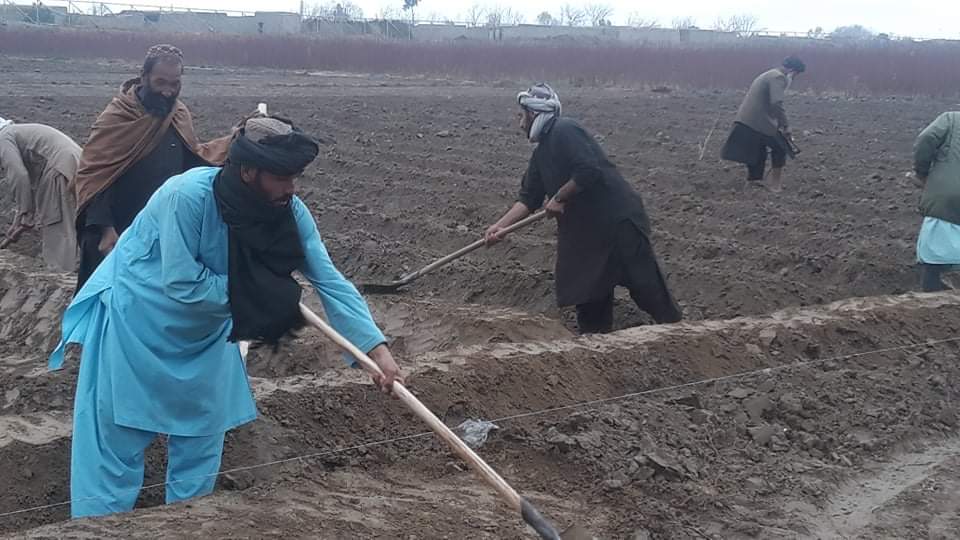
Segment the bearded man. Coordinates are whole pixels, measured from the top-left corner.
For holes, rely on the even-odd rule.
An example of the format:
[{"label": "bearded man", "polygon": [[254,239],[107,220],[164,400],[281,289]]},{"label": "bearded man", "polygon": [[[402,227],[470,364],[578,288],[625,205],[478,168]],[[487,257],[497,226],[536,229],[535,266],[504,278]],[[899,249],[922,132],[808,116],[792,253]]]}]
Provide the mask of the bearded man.
[{"label": "bearded man", "polygon": [[51,370],[62,367],[66,343],[83,345],[75,400],[71,461],[71,511],[74,518],[132,510],[144,477],[144,450],[159,434],[168,436],[166,503],[211,493],[220,465],[225,432],[256,418],[256,408],[237,341],[254,340],[272,344],[304,323],[299,307],[301,287],[291,274],[298,270],[314,287],[334,328],[376,362],[385,374],[376,380],[382,390],[389,391],[400,372],[362,297],[333,265],[309,210],[295,194],[295,180],[318,154],[318,143],[283,120],[269,117],[248,119],[231,145],[225,168],[199,167],[173,178],[161,186],[67,308],[63,318],[63,339],[49,361]]},{"label": "bearded man", "polygon": [[194,167],[223,163],[229,143],[229,136],[202,145],[196,137],[190,110],[179,99],[182,84],[183,56],[180,50],[171,45],[156,45],[148,50],[140,76],[124,83],[120,91],[96,120],[82,152],[80,164],[74,184],[78,208],[77,225],[80,249],[80,262],[77,291],[81,288],[156,190],[168,179]]},{"label": "bearded man", "polygon": [[546,198],[545,211],[557,220],[558,233],[556,271],[556,294],[559,307],[575,305],[580,333],[604,333],[613,329],[614,288],[618,285],[626,286],[638,307],[651,315],[658,324],[681,321],[681,311],[672,296],[656,259],[650,239],[650,225],[640,196],[625,180],[594,138],[575,120],[561,116],[561,105],[558,95],[547,84],[539,84],[518,95],[520,129],[531,142],[537,143],[522,181],[518,200],[501,219],[487,229],[485,236],[488,245],[501,241],[503,229],[543,207]]}]

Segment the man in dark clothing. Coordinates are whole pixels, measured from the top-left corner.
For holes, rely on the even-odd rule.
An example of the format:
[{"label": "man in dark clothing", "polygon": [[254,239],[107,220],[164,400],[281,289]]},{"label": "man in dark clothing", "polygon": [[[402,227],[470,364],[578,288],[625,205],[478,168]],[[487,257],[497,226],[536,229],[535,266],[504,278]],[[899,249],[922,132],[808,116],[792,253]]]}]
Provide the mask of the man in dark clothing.
[{"label": "man in dark clothing", "polygon": [[784,61],[782,67],[772,69],[758,76],[753,82],[738,111],[734,125],[721,153],[723,159],[741,163],[747,166],[747,182],[758,182],[764,179],[768,147],[772,163],[771,178],[776,190],[781,187],[782,173],[787,157],[793,154],[789,143],[790,129],[783,103],[786,90],[790,87],[795,76],[805,71],[805,65],[799,58],[791,56]]},{"label": "man in dark clothing", "polygon": [[671,295],[649,239],[650,227],[641,197],[623,178],[592,136],[574,120],[561,117],[561,105],[557,94],[546,84],[538,84],[519,94],[521,129],[531,141],[537,143],[521,185],[518,201],[504,216],[487,230],[485,235],[488,245],[499,241],[505,228],[544,206],[544,198],[549,197],[544,210],[558,221],[558,251],[556,265],[556,293],[559,306],[576,305],[578,325],[581,333],[605,333],[613,329],[613,291],[618,284],[627,287],[633,300],[659,323],[677,322],[682,318],[680,309]]},{"label": "man in dark clothing", "polygon": [[179,99],[183,67],[181,51],[171,45],[156,45],[148,51],[140,77],[126,82],[119,93],[97,119],[82,154],[80,166],[74,184],[78,205],[77,225],[80,248],[80,262],[77,291],[83,285],[156,190],[169,178],[201,165],[220,164],[225,160],[229,137],[201,145],[194,134],[190,111]]}]

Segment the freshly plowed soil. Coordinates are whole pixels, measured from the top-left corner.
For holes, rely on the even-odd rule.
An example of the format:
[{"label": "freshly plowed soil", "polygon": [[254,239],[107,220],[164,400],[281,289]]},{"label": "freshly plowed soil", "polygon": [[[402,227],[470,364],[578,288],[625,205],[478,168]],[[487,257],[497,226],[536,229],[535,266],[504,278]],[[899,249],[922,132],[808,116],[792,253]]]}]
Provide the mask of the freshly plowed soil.
[{"label": "freshly plowed soil", "polygon": [[[907,98],[790,95],[788,107],[803,153],[788,167],[782,192],[744,184],[742,169],[719,161],[719,150],[740,97],[734,93],[567,87],[557,80],[566,113],[585,123],[644,197],[654,223],[654,245],[688,321],[653,327],[624,295],[617,300],[617,333],[579,338],[570,311],[556,309],[553,298],[554,225],[546,222],[517,233],[501,246],[473,253],[393,294],[367,298],[415,393],[452,428],[471,418],[497,423],[479,453],[560,528],[578,522],[600,538],[952,538],[957,530],[957,401],[960,294],[917,294],[913,257],[919,193],[909,180],[911,142],[918,131],[951,103]],[[398,402],[384,398],[321,337],[307,329],[278,349],[253,348],[247,362],[262,416],[228,435],[219,490],[209,498],[163,507],[164,445],[151,447],[140,510],[95,520],[68,521],[70,429],[77,360],[59,372],[47,373],[44,360],[59,338],[59,318],[73,293],[73,277],[47,272],[36,258],[38,237],[29,235],[0,255],[0,500],[0,531],[15,537],[448,538],[530,538],[533,534]],[[473,241],[511,204],[531,149],[516,132],[513,97],[524,81],[485,85],[466,81],[211,69],[187,69],[183,94],[204,137],[216,136],[261,102],[329,141],[317,162],[299,184],[339,269],[356,282],[387,282]],[[2,116],[54,125],[82,142],[95,116],[136,67],[123,63],[0,58],[6,94]]]}]

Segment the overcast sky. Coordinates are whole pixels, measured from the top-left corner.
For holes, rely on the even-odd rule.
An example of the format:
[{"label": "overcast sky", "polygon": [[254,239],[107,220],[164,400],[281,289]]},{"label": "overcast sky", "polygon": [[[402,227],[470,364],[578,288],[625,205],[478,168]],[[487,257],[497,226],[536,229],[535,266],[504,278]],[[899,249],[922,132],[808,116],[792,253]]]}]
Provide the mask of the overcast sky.
[{"label": "overcast sky", "polygon": [[[668,27],[674,18],[693,17],[700,28],[708,28],[721,16],[748,14],[758,18],[760,28],[773,31],[805,32],[818,26],[827,31],[842,25],[860,24],[874,31],[904,36],[960,39],[960,0],[799,0],[677,0],[661,1],[639,0],[571,0],[569,4],[582,5],[590,3],[606,4],[613,8],[612,23],[626,24],[630,15],[637,13],[645,19],[653,19]],[[506,6],[523,13],[529,23],[545,10],[556,16],[567,1],[527,0],[522,2],[498,0],[421,0],[417,10],[417,18],[424,19],[434,15],[444,18],[466,20],[466,14],[473,5]],[[299,12],[300,0],[134,0],[133,3],[164,4],[202,8]],[[396,9],[403,5],[403,0],[351,0],[362,8],[366,17],[373,17],[386,9]],[[305,0],[306,4],[328,3],[332,0]]]}]

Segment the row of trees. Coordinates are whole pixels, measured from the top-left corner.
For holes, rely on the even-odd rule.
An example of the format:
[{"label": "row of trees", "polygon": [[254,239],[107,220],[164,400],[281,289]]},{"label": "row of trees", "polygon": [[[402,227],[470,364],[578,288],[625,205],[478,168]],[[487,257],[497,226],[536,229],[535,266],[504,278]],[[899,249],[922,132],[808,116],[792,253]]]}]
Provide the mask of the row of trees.
[{"label": "row of trees", "polygon": [[[610,26],[614,10],[606,4],[594,3],[582,7],[566,4],[560,7],[556,14],[546,11],[541,12],[535,19],[536,24],[555,26]],[[502,5],[486,6],[475,4],[457,20],[475,26],[498,27],[526,23],[524,15],[511,7]],[[304,15],[310,18],[346,21],[364,19],[364,14],[361,8],[349,0],[333,0],[323,4],[313,4],[305,8]],[[638,11],[628,16],[628,26],[647,29],[666,28],[680,30],[700,28],[694,17],[677,17],[664,26],[656,19],[645,17]],[[707,27],[712,30],[747,34],[759,31],[758,21],[754,16],[742,14],[719,18]],[[833,39],[864,40],[889,37],[884,34],[875,34],[861,25],[842,26],[827,34],[820,26],[807,32],[809,37],[829,37]],[[376,19],[403,19],[403,11],[412,19],[419,0],[402,0],[403,4],[397,10],[383,9],[374,15]],[[453,24],[453,19],[431,15],[427,18],[432,21]]]},{"label": "row of trees", "polygon": [[[608,5],[600,3],[592,3],[581,7],[568,4],[562,5],[556,13],[545,11],[540,13],[535,20],[536,24],[555,26],[590,26],[599,27],[612,25],[613,8]],[[476,26],[484,25],[494,27],[527,23],[524,14],[511,7],[502,5],[487,6],[475,4],[457,20]],[[330,20],[356,20],[365,18],[363,10],[350,0],[332,0],[325,3],[305,6],[304,15],[309,18],[318,18]],[[663,26],[655,19],[644,17],[639,11],[628,16],[628,25],[639,28],[657,28],[690,29],[697,28],[696,21],[693,17],[675,18],[669,26]],[[717,20],[711,28],[716,30],[744,32],[755,30],[757,19],[748,15],[738,15]],[[420,0],[403,0],[403,4],[397,9],[382,9],[373,16],[377,19],[394,19],[407,18],[400,15],[402,11],[411,17]],[[432,14],[427,16],[427,20],[453,23],[453,19]]]}]

